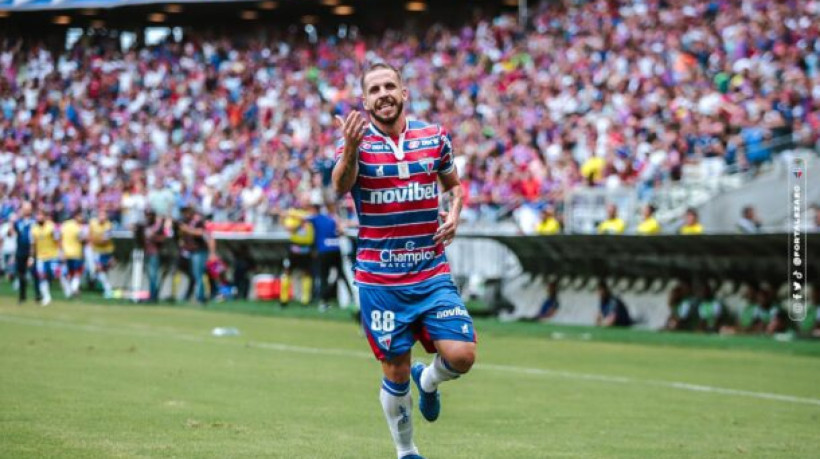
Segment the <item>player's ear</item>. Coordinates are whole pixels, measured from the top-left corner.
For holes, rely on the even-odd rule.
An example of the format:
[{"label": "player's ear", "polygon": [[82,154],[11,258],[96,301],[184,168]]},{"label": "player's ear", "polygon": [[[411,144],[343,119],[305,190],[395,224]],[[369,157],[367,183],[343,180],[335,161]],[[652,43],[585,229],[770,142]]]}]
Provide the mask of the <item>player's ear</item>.
[{"label": "player's ear", "polygon": [[402,95],[402,100],[407,102],[409,94],[408,90],[406,86],[402,85],[402,91],[401,89]]}]

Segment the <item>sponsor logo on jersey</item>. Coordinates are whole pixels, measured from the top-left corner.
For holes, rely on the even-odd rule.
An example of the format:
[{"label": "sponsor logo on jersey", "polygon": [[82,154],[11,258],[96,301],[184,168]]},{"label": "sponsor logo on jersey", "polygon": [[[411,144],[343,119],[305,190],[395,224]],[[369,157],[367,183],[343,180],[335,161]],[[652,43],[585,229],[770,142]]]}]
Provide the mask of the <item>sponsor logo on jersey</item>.
[{"label": "sponsor logo on jersey", "polygon": [[410,202],[420,201],[435,198],[436,196],[436,189],[434,183],[423,185],[414,182],[407,185],[396,188],[372,191],[370,195],[370,202],[373,204],[384,204]]},{"label": "sponsor logo on jersey", "polygon": [[415,265],[424,261],[429,261],[435,259],[436,253],[432,248],[418,250],[404,251],[381,250],[380,255],[380,265],[383,267],[410,267]]},{"label": "sponsor logo on jersey", "polygon": [[465,334],[469,334],[469,328],[468,324],[463,324],[462,327],[462,333]]},{"label": "sponsor logo on jersey", "polygon": [[460,307],[455,307],[450,309],[439,311],[436,314],[436,318],[441,319],[453,317],[464,317],[469,316],[468,312],[464,309]]},{"label": "sponsor logo on jersey", "polygon": [[379,177],[383,177],[384,175],[384,167],[385,166],[381,165],[377,167],[376,171],[376,175]]}]

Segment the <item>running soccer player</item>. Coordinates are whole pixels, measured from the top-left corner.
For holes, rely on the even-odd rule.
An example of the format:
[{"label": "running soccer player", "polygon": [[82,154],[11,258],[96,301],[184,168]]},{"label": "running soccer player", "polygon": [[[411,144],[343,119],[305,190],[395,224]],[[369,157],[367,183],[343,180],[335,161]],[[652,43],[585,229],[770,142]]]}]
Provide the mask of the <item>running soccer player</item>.
[{"label": "running soccer player", "polygon": [[83,217],[82,211],[76,211],[73,218],[62,223],[60,230],[63,256],[65,260],[65,269],[63,273],[63,277],[69,296],[74,296],[78,294],[83,271],[84,259],[83,261],[84,241],[87,236],[87,229]]},{"label": "running soccer player", "polygon": [[57,227],[44,210],[39,209],[36,214],[36,221],[31,230],[31,236],[33,244],[32,249],[34,253],[38,285],[41,296],[41,305],[46,306],[51,303],[50,284],[50,280],[61,279],[60,270],[60,236]]},{"label": "running soccer player", "polygon": [[113,262],[114,243],[111,236],[112,226],[111,222],[108,218],[107,210],[103,207],[99,207],[97,217],[90,220],[88,230],[88,234],[95,260],[95,269],[97,277],[103,288],[105,298],[112,298],[112,287],[108,278],[107,274]]},{"label": "running soccer player", "polygon": [[[336,121],[345,136],[339,146],[332,176],[334,189],[339,195],[351,191],[360,223],[354,279],[359,287],[363,327],[375,357],[381,361],[384,375],[379,399],[400,459],[421,459],[413,440],[412,405],[409,384],[411,376],[419,392],[419,409],[425,419],[432,422],[438,418],[440,410],[439,384],[468,373],[475,359],[476,337],[472,321],[452,280],[444,249],[454,238],[463,201],[463,193],[455,167],[450,137],[440,125],[407,120],[404,106],[409,94],[396,67],[381,63],[370,66],[361,77],[364,108],[369,113],[370,123],[357,110]],[[437,353],[431,364],[411,363],[411,348],[418,338],[427,351]],[[439,212],[439,182],[443,192],[451,194],[450,212]]]}]

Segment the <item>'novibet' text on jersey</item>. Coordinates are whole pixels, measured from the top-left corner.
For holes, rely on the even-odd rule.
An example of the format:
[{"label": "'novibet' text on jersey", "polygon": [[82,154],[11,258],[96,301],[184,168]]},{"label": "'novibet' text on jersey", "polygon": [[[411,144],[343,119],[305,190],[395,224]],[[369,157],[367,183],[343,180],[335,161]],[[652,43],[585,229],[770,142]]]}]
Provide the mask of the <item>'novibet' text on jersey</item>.
[{"label": "'novibet' text on jersey", "polygon": [[372,204],[387,204],[396,202],[400,203],[426,200],[431,199],[436,197],[436,192],[435,183],[421,185],[416,182],[394,189],[380,190],[373,190],[370,195]]}]

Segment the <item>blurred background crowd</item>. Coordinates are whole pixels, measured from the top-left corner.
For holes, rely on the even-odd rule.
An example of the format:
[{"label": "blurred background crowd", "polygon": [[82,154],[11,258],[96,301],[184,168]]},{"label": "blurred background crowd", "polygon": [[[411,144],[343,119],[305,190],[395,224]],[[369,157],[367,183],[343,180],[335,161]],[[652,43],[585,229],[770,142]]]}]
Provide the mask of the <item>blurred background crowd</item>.
[{"label": "blurred background crowd", "polygon": [[122,51],[118,40],[83,38],[69,49],[58,53],[35,41],[5,38],[0,45],[0,218],[8,219],[25,200],[38,204],[60,222],[79,210],[89,214],[101,207],[107,209],[116,228],[133,228],[149,210],[177,219],[182,208],[193,207],[214,221],[244,221],[260,232],[278,228],[283,214],[301,201],[327,206],[344,218],[352,218],[352,202],[337,201],[328,188],[336,133],[332,116],[360,108],[359,71],[364,63],[383,59],[401,67],[411,97],[407,109],[415,117],[443,124],[452,131],[467,202],[463,217],[467,223],[497,222],[526,206],[554,215],[559,226],[564,195],[577,187],[635,188],[642,203],[651,205],[656,188],[679,179],[684,165],[696,165],[708,176],[754,170],[781,150],[796,147],[817,148],[820,137],[820,1],[572,1],[545,1],[532,12],[527,27],[521,27],[513,15],[475,16],[460,27],[433,24],[369,35],[352,28],[325,35],[290,30],[248,35],[189,33],[153,46],[138,45]]}]

